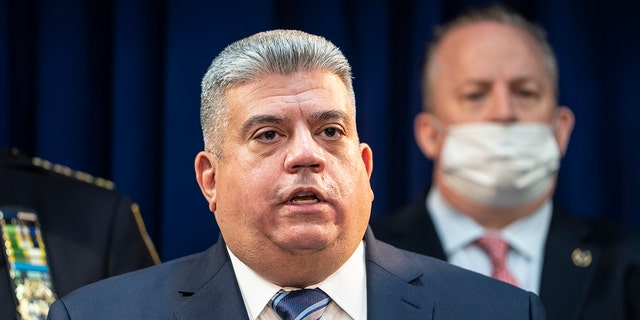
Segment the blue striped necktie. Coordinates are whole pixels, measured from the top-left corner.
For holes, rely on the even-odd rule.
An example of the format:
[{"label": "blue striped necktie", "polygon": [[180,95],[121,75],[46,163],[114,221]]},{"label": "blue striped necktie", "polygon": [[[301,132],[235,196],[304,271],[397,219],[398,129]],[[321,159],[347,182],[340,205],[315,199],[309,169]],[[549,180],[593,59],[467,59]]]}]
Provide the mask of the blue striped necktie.
[{"label": "blue striped necktie", "polygon": [[291,291],[281,291],[276,294],[272,300],[271,306],[283,320],[315,320],[320,319],[325,309],[331,300],[328,295],[321,290],[316,288],[317,289],[306,289]]}]

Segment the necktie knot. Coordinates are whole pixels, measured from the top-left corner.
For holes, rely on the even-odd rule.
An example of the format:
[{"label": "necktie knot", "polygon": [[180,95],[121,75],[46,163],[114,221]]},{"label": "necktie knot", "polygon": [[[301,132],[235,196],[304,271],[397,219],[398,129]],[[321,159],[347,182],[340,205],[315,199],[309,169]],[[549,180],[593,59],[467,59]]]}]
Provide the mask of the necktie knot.
[{"label": "necktie knot", "polygon": [[271,305],[278,315],[284,320],[304,320],[311,319],[315,320],[319,319],[327,306],[331,300],[328,295],[321,290],[316,288],[317,289],[306,289],[290,291],[282,291],[277,293],[272,300]]},{"label": "necktie knot", "polygon": [[492,267],[492,277],[505,282],[518,286],[518,282],[509,270],[506,263],[506,259],[509,247],[507,242],[499,237],[495,236],[484,236],[477,239],[476,242],[479,247],[487,253],[491,261]]}]

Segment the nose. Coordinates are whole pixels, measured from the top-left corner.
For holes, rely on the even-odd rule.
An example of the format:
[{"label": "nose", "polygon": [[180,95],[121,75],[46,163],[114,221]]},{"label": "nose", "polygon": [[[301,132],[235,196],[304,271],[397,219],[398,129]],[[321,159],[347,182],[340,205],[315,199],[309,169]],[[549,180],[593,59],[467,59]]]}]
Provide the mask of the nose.
[{"label": "nose", "polygon": [[324,154],[324,150],[314,138],[313,133],[307,130],[297,130],[293,137],[291,139],[287,150],[287,154],[284,162],[285,170],[290,173],[295,173],[304,169],[309,169],[314,172],[320,172],[325,169],[326,159]]},{"label": "nose", "polygon": [[494,122],[512,122],[516,121],[515,104],[513,100],[509,89],[505,87],[500,86],[496,86],[493,91],[488,108],[488,120]]}]

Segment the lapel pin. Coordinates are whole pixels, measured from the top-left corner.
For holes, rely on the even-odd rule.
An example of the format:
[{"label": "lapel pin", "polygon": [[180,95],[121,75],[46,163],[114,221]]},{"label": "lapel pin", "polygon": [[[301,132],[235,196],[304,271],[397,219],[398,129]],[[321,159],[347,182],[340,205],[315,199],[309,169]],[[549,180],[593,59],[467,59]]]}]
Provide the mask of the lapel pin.
[{"label": "lapel pin", "polygon": [[583,250],[579,248],[576,248],[572,253],[571,257],[573,262],[575,266],[579,267],[584,268],[588,267],[592,262],[592,255],[590,251],[591,250]]}]

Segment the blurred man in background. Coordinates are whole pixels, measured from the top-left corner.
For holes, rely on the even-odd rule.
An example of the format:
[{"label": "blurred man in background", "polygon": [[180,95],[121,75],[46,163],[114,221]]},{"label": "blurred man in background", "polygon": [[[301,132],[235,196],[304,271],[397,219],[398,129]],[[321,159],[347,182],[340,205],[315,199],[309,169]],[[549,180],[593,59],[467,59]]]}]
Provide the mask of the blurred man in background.
[{"label": "blurred man in background", "polygon": [[372,223],[376,236],[401,248],[433,256],[538,293],[545,305],[549,319],[640,319],[640,242],[638,237],[606,225],[584,222],[563,213],[553,205],[552,199],[561,157],[566,152],[575,117],[569,108],[557,105],[558,79],[556,60],[542,30],[506,8],[494,5],[471,10],[438,29],[428,50],[422,75],[424,111],[416,116],[414,126],[415,138],[424,155],[434,161],[433,182],[430,189],[411,206]]}]

